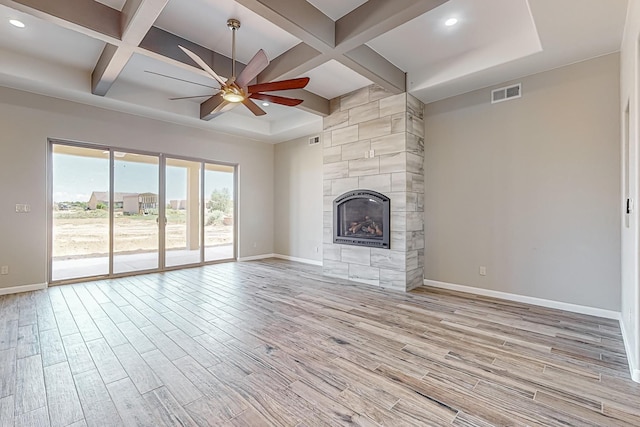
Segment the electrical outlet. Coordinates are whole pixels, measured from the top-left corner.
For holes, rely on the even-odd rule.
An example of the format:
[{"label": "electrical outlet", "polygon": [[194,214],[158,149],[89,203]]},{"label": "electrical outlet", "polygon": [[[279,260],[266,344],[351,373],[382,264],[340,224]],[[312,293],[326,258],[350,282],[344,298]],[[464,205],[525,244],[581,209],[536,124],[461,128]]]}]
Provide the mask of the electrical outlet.
[{"label": "electrical outlet", "polygon": [[486,266],[480,266],[479,269],[479,274],[482,276],[486,276],[487,272],[486,271]]},{"label": "electrical outlet", "polygon": [[370,150],[369,153],[369,158],[371,158],[375,157],[375,150]]},{"label": "electrical outlet", "polygon": [[0,275],[8,275],[9,273],[9,266],[4,266],[0,267]]},{"label": "electrical outlet", "polygon": [[318,253],[319,251],[319,246],[315,246],[315,252]]}]

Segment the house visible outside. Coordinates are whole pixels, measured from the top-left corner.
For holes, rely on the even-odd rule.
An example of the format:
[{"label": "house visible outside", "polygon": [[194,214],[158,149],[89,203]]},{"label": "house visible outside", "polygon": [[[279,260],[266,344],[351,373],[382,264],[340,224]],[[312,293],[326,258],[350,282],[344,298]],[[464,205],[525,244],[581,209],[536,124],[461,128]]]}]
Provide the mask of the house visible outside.
[{"label": "house visible outside", "polygon": [[123,212],[126,214],[135,215],[137,214],[142,215],[152,213],[150,212],[156,213],[158,208],[158,195],[154,193],[143,193],[139,194],[128,195],[123,197]]},{"label": "house visible outside", "polygon": [[[91,195],[88,204],[88,208],[91,210],[95,210],[103,207],[108,209],[109,205],[109,193],[107,192],[94,191]],[[123,209],[124,202],[124,198],[132,196],[138,196],[138,193],[133,193],[116,192],[114,195],[114,209],[119,210]]]},{"label": "house visible outside", "polygon": [[[156,213],[158,206],[158,195],[154,193],[130,193],[116,192],[114,195],[114,211],[121,211],[125,214],[134,215],[141,215],[150,213],[152,210]],[[109,207],[109,192],[100,192],[94,191],[91,195],[88,204],[88,209],[93,210]]]}]

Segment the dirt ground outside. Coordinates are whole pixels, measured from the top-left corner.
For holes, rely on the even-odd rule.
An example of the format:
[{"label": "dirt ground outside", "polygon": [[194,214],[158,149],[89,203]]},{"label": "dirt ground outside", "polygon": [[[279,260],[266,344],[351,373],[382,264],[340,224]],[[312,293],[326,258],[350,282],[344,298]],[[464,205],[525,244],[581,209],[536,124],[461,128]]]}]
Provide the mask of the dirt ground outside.
[{"label": "dirt ground outside", "polygon": [[[100,209],[91,211],[76,210],[54,211],[53,216],[53,256],[55,260],[105,256],[108,255],[109,243],[109,220],[108,211]],[[140,253],[158,250],[158,232],[157,215],[124,215],[120,212],[116,212],[114,219],[114,253]],[[186,249],[186,212],[182,210],[175,210],[167,209],[166,244],[166,249]],[[232,243],[233,239],[233,225],[215,224],[205,226],[205,247],[215,246]]]}]

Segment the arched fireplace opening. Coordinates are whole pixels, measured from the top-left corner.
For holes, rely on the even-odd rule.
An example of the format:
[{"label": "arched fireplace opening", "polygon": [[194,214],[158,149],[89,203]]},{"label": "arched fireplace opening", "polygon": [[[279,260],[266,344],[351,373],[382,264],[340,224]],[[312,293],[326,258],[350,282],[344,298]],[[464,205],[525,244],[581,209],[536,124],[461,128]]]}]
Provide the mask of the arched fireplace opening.
[{"label": "arched fireplace opening", "polygon": [[382,194],[374,191],[361,189],[348,192],[336,198],[333,203],[334,230],[333,243],[390,249],[390,199]]}]

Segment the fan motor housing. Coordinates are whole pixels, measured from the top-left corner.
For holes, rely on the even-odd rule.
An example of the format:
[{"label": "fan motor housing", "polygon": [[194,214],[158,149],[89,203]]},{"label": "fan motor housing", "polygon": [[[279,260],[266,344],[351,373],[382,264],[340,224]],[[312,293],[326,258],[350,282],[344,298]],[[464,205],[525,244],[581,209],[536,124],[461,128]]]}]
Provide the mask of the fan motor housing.
[{"label": "fan motor housing", "polygon": [[233,31],[239,29],[241,25],[240,21],[234,18],[230,18],[229,20],[228,18],[227,24],[228,28]]}]

